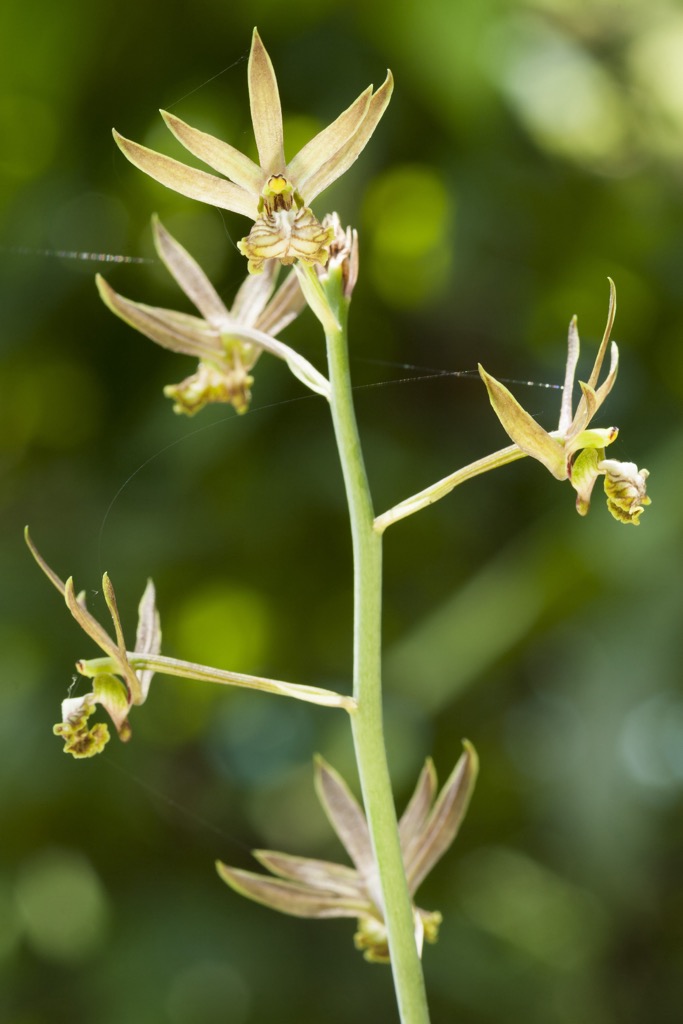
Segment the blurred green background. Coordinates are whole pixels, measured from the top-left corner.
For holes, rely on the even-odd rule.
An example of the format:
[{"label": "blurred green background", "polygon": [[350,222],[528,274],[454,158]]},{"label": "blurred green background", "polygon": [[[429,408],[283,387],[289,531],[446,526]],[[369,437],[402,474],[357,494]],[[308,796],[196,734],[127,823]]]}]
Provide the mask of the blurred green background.
[{"label": "blurred green background", "polygon": [[[156,111],[161,107],[240,146],[251,147],[245,69],[251,29],[256,21],[278,71],[291,153],[391,66],[398,82],[391,108],[359,163],[315,204],[319,216],[333,207],[361,233],[361,276],[351,314],[358,412],[378,511],[506,442],[478,380],[430,375],[429,370],[471,370],[479,360],[497,377],[561,383],[568,318],[578,313],[586,377],[604,325],[610,274],[617,283],[621,376],[599,422],[622,430],[610,454],[649,467],[653,502],[637,531],[612,521],[598,492],[588,519],[578,519],[572,491],[529,460],[473,482],[386,536],[386,727],[399,807],[430,752],[444,780],[468,736],[482,755],[481,779],[461,837],[418,894],[420,905],[444,912],[441,940],[424,954],[434,1024],[679,1022],[683,990],[683,697],[681,687],[683,388],[683,6],[673,0],[441,0],[257,3],[5,0],[0,10],[1,611],[0,638],[0,1019],[11,1024],[249,1024],[395,1020],[389,971],[365,964],[351,945],[352,922],[299,922],[241,901],[217,880],[213,859],[250,867],[249,848],[266,846],[335,859],[342,855],[313,796],[311,755],[319,749],[356,784],[343,714],[157,677],[147,706],[132,716],[133,740],[85,763],[66,758],[51,731],[79,658],[97,654],[27,555],[20,534],[25,522],[56,572],[74,576],[102,612],[101,571],[110,571],[129,636],[146,576],[156,580],[167,654],[318,685],[349,688],[351,592],[349,539],[336,454],[324,405],[267,356],[259,363],[251,413],[211,408],[194,421],[175,417],[160,389],[190,373],[193,364],[136,336],[100,305],[92,280],[96,269],[128,297],[178,308],[180,297],[158,263],[99,265],[54,255],[72,251],[153,257],[148,216],[154,211],[203,264],[229,302],[245,270],[234,244],[248,229],[244,219],[194,204],[141,176],[117,153],[109,128],[180,156]],[[558,420],[559,391],[516,386],[518,398],[549,430]],[[284,336],[322,367],[322,344],[310,313]]]}]

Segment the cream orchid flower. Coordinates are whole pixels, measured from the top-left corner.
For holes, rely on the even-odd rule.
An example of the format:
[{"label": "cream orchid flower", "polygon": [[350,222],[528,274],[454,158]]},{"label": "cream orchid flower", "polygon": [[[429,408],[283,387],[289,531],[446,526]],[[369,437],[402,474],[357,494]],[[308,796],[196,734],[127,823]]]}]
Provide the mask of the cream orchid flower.
[{"label": "cream orchid flower", "polygon": [[[358,918],[355,944],[370,962],[389,962],[389,951],[378,872],[365,815],[343,779],[319,756],[315,766],[315,783],[318,797],[331,824],[352,860],[354,867],[267,850],[254,850],[254,857],[276,877],[233,868],[217,861],[218,874],[236,892],[273,909],[299,917],[324,919],[336,917]],[[429,758],[420,775],[413,795],[399,823],[399,832],[408,886],[411,896],[454,841],[466,812],[477,776],[478,760],[474,748],[465,741],[465,750],[438,796],[436,772]],[[423,910],[413,905],[416,946],[421,955],[424,940],[434,943],[437,939],[442,914]]]},{"label": "cream orchid flower", "polygon": [[153,583],[149,579],[139,606],[139,616],[134,655],[127,652],[115,595],[109,576],[105,573],[102,580],[103,593],[114,625],[115,640],[88,610],[84,593],[76,594],[72,576],[64,583],[47,564],[35,547],[26,528],[25,533],[26,542],[36,562],[63,597],[73,617],[90,638],[98,645],[107,657],[77,662],[76,667],[79,673],[93,680],[93,690],[82,697],[68,697],[62,703],[62,721],[54,726],[53,732],[65,740],[64,750],[76,758],[90,757],[100,752],[109,740],[109,730],[106,722],[89,726],[88,721],[99,703],[107,711],[122,741],[127,741],[132,734],[127,715],[133,706],[140,705],[146,701],[154,671],[149,669],[135,669],[131,663],[135,656],[157,655],[160,649],[161,633]]},{"label": "cream orchid flower", "polygon": [[326,264],[332,229],[324,228],[309,208],[310,203],[352,165],[368,142],[388,104],[393,87],[391,72],[377,92],[369,86],[336,120],[306,144],[290,162],[285,161],[280,97],[271,60],[255,28],[247,70],[252,121],[259,157],[259,165],[224,141],[193,128],[169,112],[160,112],[170,130],[187,150],[225,177],[220,178],[153,151],[127,139],[114,130],[114,138],[126,157],[137,167],[167,187],[191,198],[245,215],[255,222],[248,236],[237,245],[247,258],[250,273],[259,273],[269,258],[291,265],[296,259],[307,265]]},{"label": "cream orchid flower", "polygon": [[199,357],[198,371],[179,384],[165,387],[164,393],[175,401],[174,411],[192,416],[210,402],[231,403],[239,414],[248,409],[253,378],[248,373],[264,350],[284,360],[296,377],[318,394],[329,397],[329,383],[305,358],[274,337],[297,316],[306,303],[296,276],[290,273],[281,287],[272,295],[279,264],[269,260],[265,273],[257,277],[249,276],[239,289],[231,309],[227,308],[198,264],[161,224],[157,217],[153,220],[155,246],[160,258],[182,289],[202,314],[202,318],[135,302],[120,295],[98,274],[96,280],[101,298],[116,315],[158,344],[170,350]]},{"label": "cream orchid flower", "polygon": [[609,278],[610,296],[607,322],[600,347],[587,383],[579,382],[582,394],[575,412],[572,412],[572,395],[580,346],[576,316],[571,319],[568,337],[568,354],[558,430],[547,433],[522,407],[507,389],[480,366],[479,372],[487,388],[491,404],[506,432],[521,452],[538,460],[559,480],[569,480],[577,493],[576,505],[578,513],[585,516],[589,509],[592,490],[598,476],[604,475],[608,509],[615,518],[622,522],[638,525],[640,515],[650,500],[646,495],[647,470],[639,471],[634,464],[605,459],[604,449],[617,438],[618,427],[591,428],[590,423],[613,388],[618,371],[618,349],[615,342],[611,343],[610,368],[602,384],[598,384],[616,313],[616,293],[613,281]]}]

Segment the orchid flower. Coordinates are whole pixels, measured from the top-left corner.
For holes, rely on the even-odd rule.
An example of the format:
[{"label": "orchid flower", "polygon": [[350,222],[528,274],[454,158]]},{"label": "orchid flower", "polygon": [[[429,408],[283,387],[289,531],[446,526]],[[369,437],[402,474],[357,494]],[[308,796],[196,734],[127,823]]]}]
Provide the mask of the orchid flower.
[{"label": "orchid flower", "polygon": [[328,397],[329,383],[305,358],[274,337],[296,317],[305,304],[296,276],[290,273],[281,287],[271,296],[279,267],[276,261],[268,261],[265,272],[257,277],[249,276],[238,290],[231,311],[227,308],[199,265],[155,217],[153,223],[155,246],[160,258],[182,289],[202,314],[202,318],[138,303],[121,296],[98,274],[96,280],[101,298],[116,315],[163,347],[199,358],[197,371],[179,384],[166,386],[163,393],[175,400],[174,411],[192,416],[210,402],[228,402],[241,414],[248,409],[253,378],[248,373],[264,350],[286,361],[291,371],[313,391]]},{"label": "orchid flower", "polygon": [[568,354],[559,423],[557,431],[547,432],[522,407],[507,389],[480,366],[479,372],[486,385],[491,403],[503,427],[520,451],[538,460],[559,480],[569,480],[577,492],[576,506],[579,514],[586,515],[589,509],[592,490],[598,476],[603,476],[608,508],[613,516],[622,522],[638,525],[641,513],[651,500],[646,494],[647,470],[638,470],[635,465],[605,458],[605,447],[613,442],[619,433],[617,427],[591,428],[591,422],[614,386],[618,367],[618,349],[615,342],[611,342],[609,371],[603,382],[598,384],[616,313],[616,293],[614,284],[610,278],[610,298],[607,322],[600,347],[587,383],[579,381],[582,395],[574,413],[572,409],[572,396],[580,345],[576,316],[570,322],[568,338]]},{"label": "orchid flower", "polygon": [[[84,593],[76,594],[72,576],[64,583],[47,564],[33,544],[27,528],[25,534],[27,544],[36,562],[63,597],[74,619],[107,656],[103,659],[81,660],[75,665],[79,673],[93,680],[93,690],[81,697],[68,697],[62,703],[62,721],[54,726],[54,733],[65,740],[64,750],[77,758],[91,757],[100,752],[110,739],[107,723],[87,724],[97,704],[101,704],[109,715],[121,740],[127,741],[131,735],[128,714],[132,706],[143,704],[147,697],[153,673],[150,669],[134,670],[127,652],[114,590],[108,575],[104,574],[102,581],[103,592],[114,626],[115,640],[87,609]],[[154,584],[149,579],[139,606],[139,616],[135,647],[136,655],[158,654],[161,641],[159,617],[155,603]]]},{"label": "orchid flower", "polygon": [[190,198],[245,215],[255,221],[250,233],[237,245],[248,260],[249,272],[259,273],[269,258],[291,265],[296,259],[310,266],[327,261],[332,232],[321,224],[309,207],[311,202],[349,168],[367,144],[388,104],[394,84],[390,72],[378,91],[368,87],[337,119],[305,145],[291,161],[285,161],[280,97],[271,60],[255,28],[247,70],[252,121],[259,159],[258,164],[232,146],[183,122],[172,113],[160,112],[170,130],[188,151],[225,177],[220,177],[194,168],[131,141],[114,131],[114,138],[126,157],[137,167],[166,186]]},{"label": "orchid flower", "polygon": [[[275,877],[230,867],[217,861],[220,877],[237,892],[257,902],[293,916],[312,918],[352,917],[359,920],[354,942],[370,962],[389,962],[389,952],[378,873],[367,822],[362,810],[341,776],[319,756],[315,766],[315,781],[318,797],[333,828],[350,856],[354,867],[267,850],[255,850],[254,857]],[[410,897],[454,841],[465,814],[476,780],[478,761],[473,747],[465,741],[465,750],[438,796],[436,772],[429,758],[420,775],[413,795],[399,823],[399,833]],[[433,944],[437,939],[442,914],[420,909],[413,904],[415,939],[420,955],[424,939]]]}]

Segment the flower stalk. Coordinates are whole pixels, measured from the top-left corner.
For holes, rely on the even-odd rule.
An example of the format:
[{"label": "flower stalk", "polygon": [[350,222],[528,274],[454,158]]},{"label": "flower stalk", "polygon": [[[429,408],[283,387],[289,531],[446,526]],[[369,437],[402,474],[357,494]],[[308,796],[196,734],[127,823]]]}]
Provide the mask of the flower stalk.
[{"label": "flower stalk", "polygon": [[374,527],[374,514],[353,405],[348,356],[347,325],[349,295],[345,293],[342,266],[326,274],[323,288],[338,328],[326,325],[328,372],[331,388],[330,407],[345,486],[351,525],[354,573],[354,617],[353,694],[358,707],[351,718],[355,751],[365,811],[378,870],[393,978],[402,1024],[428,1024],[429,1016],[422,967],[415,939],[412,904],[402,855],[383,730],[381,679],[382,536]]}]

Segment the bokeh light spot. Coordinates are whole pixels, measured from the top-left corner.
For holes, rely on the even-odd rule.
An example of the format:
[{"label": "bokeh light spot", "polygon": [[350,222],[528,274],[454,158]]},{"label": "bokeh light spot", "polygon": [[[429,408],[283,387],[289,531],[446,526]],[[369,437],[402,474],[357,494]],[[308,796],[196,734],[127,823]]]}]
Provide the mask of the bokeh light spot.
[{"label": "bokeh light spot", "polygon": [[413,164],[400,166],[382,175],[370,185],[364,205],[363,219],[370,244],[370,269],[376,286],[387,303],[400,308],[419,306],[438,291],[443,284],[451,264],[452,244],[450,240],[454,211],[454,201],[438,174],[429,167]]},{"label": "bokeh light spot", "polygon": [[615,85],[605,70],[588,52],[570,38],[533,18],[517,17],[501,23],[491,31],[489,38],[489,63],[491,74],[536,142],[543,148],[602,171],[607,171],[614,160],[620,164],[625,130],[624,109]]},{"label": "bokeh light spot", "polygon": [[24,934],[34,949],[46,959],[68,963],[80,962],[92,956],[101,946],[106,934],[108,912],[106,895],[100,880],[87,860],[73,851],[55,848],[43,850],[25,863],[16,883],[15,896]]},{"label": "bokeh light spot", "polygon": [[172,632],[180,657],[236,671],[256,672],[265,659],[271,631],[271,624],[269,610],[263,597],[255,591],[227,583],[214,582],[192,591],[181,605],[173,623]]}]

